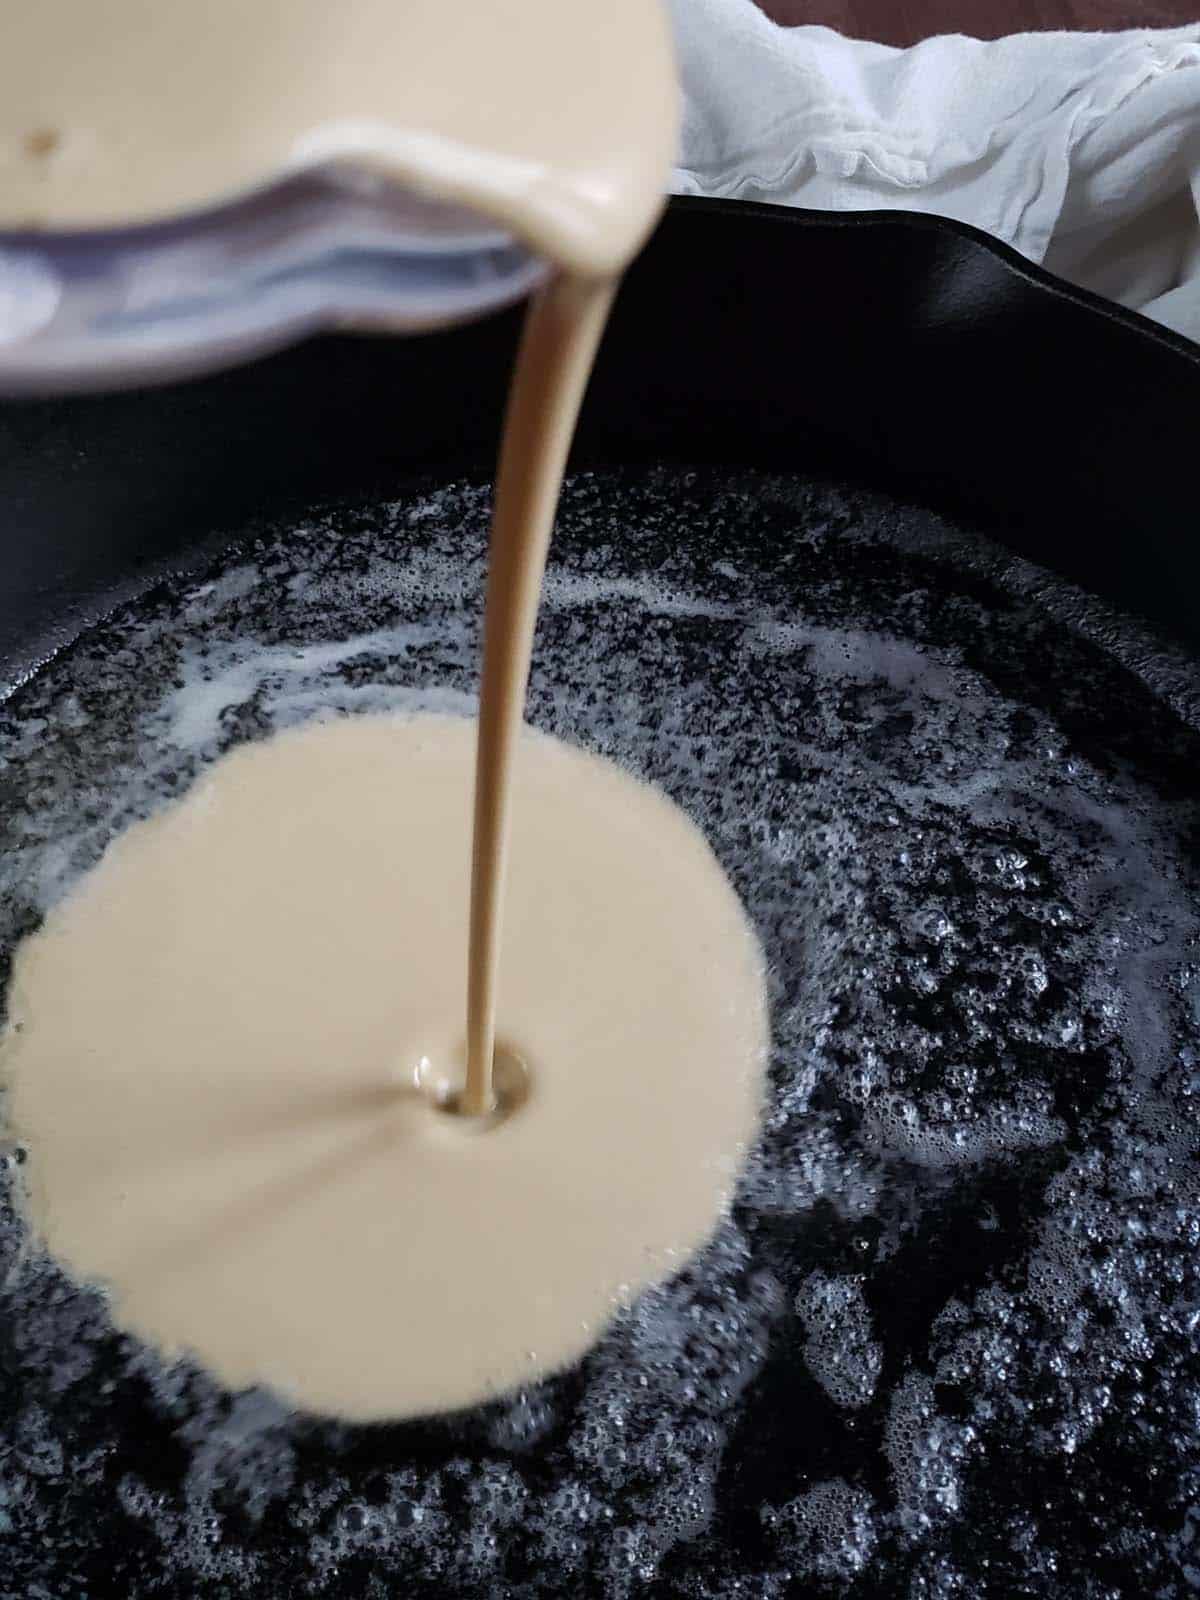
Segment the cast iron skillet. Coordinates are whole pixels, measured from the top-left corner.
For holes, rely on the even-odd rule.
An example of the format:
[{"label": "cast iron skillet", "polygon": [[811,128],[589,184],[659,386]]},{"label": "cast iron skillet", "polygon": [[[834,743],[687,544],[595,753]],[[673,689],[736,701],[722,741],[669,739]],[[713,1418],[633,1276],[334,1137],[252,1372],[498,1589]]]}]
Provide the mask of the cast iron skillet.
[{"label": "cast iron skillet", "polygon": [[[1054,280],[967,227],[898,215],[829,216],[678,200],[625,284],[584,414],[576,463],[771,468],[796,479],[875,486],[889,498],[959,518],[1189,641],[1196,641],[1192,442],[1200,406],[1200,352],[1182,340]],[[413,484],[488,474],[519,316],[515,313],[454,332],[407,342],[327,337],[241,371],[166,390],[0,407],[1,681],[9,681],[157,574],[194,561],[196,548],[306,517],[315,505],[395,499]],[[834,1480],[852,1458],[874,1463],[891,1413],[838,1411],[804,1378],[798,1349],[753,1385],[720,1483],[725,1506],[707,1537],[748,1553],[763,1541],[803,1553],[799,1524],[777,1536],[760,1515],[803,1490],[800,1469]],[[22,1536],[20,1573],[54,1571],[61,1595],[131,1592],[127,1569],[143,1575],[136,1593],[183,1593],[159,1572],[153,1506],[111,1502],[126,1470],[186,1494],[186,1410],[166,1420],[126,1387],[119,1442],[102,1396],[80,1401],[82,1445],[113,1453],[100,1490],[72,1503],[72,1589],[50,1556],[54,1534]],[[1007,1215],[1035,1230],[1044,1171],[989,1171],[980,1190],[1001,1220],[931,1204],[922,1233],[876,1279],[879,1318],[891,1317],[888,1384],[919,1397],[921,1377],[903,1368],[911,1323],[934,1314],[956,1286],[1004,1282]],[[1147,1505],[1158,1497],[1140,1480],[1158,1468],[1148,1445],[1082,1479],[1082,1502],[1055,1457],[1021,1460],[1016,1509],[986,1551],[973,1549],[970,1519],[952,1524],[960,1572],[974,1571],[979,1595],[1010,1595],[1008,1530],[1029,1503],[1071,1523],[1072,1549],[1091,1554],[1090,1497],[1118,1500],[1135,1488]],[[1193,731],[1143,728],[1135,698],[1116,720],[1114,773],[1144,745],[1166,800],[1186,810],[1199,747]],[[1081,652],[1055,653],[1053,624],[1042,622],[1037,651],[1013,658],[1015,674],[1041,664],[1040,699],[1063,698],[1080,741],[1094,717],[1087,684],[1070,681]],[[850,1283],[873,1244],[824,1212],[806,1234],[764,1238],[763,1252],[781,1262],[817,1241],[837,1282]],[[0,1437],[0,1470],[48,1475],[52,1504],[54,1460],[34,1450],[0,1326],[0,1397],[18,1422]],[[1102,1107],[1121,1062],[1096,1051],[1072,1060],[1059,1111],[1065,1117]],[[846,698],[854,752],[874,739],[908,741],[901,695],[883,723],[873,719],[882,692],[872,680]],[[1042,1574],[1037,1595],[1127,1594],[1137,1555],[1101,1553],[1080,1586]],[[369,1486],[393,1467],[387,1431],[337,1447]],[[258,1538],[289,1582],[303,1582],[277,1497]],[[658,1574],[661,1594],[709,1596],[699,1577],[711,1557],[703,1547]],[[847,1570],[790,1586],[777,1557],[771,1594],[861,1593]],[[319,1478],[326,1434],[294,1439],[295,1503],[306,1471]],[[901,1561],[878,1594],[950,1594],[927,1563],[917,1589]],[[331,1540],[353,1543],[371,1514],[357,1502],[328,1514]],[[435,1431],[414,1458],[457,1482],[445,1461],[460,1447]],[[1004,872],[1022,870],[1009,838],[979,835]],[[368,1593],[369,1553],[348,1564],[345,1593]],[[769,780],[807,794],[813,771],[781,766]],[[826,1506],[846,1523],[837,1548],[854,1552],[853,1499]],[[239,1496],[272,1470],[270,1454],[247,1457]],[[936,1393],[939,1415],[956,1420],[964,1395],[950,1383]],[[785,956],[796,947],[791,904],[772,928]],[[826,552],[825,584],[838,583],[838,555]],[[1035,721],[1018,717],[1008,733],[1018,743]],[[1183,1571],[1188,1557],[1168,1553],[1160,1570]],[[737,727],[742,678],[725,708]],[[100,1529],[98,1548],[83,1553],[88,1527]],[[216,1575],[202,1594],[227,1592]]]},{"label": "cast iron skillet", "polygon": [[[963,512],[1020,551],[1188,638],[1197,638],[1194,456],[1200,403],[1200,350],[1183,339],[1055,279],[972,228],[940,219],[885,213],[836,215],[678,198],[625,282],[585,408],[575,454],[576,464],[654,459],[848,472],[936,509]],[[387,491],[412,473],[452,475],[491,463],[519,317],[517,311],[452,332],[410,340],[322,338],[242,370],[159,391],[0,407],[0,499],[6,580],[0,602],[0,673],[27,659],[122,587],[200,540],[327,499]]]}]

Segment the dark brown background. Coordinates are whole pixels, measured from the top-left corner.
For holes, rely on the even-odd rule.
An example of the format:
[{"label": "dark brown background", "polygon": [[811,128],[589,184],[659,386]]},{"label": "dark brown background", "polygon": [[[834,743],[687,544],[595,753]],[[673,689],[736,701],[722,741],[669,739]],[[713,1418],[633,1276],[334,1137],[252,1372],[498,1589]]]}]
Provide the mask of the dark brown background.
[{"label": "dark brown background", "polygon": [[1200,19],[1200,0],[760,0],[763,9],[776,21],[784,24],[821,23],[848,35],[904,46],[937,33],[963,33],[985,38],[1029,30],[1106,29],[1177,26]]}]

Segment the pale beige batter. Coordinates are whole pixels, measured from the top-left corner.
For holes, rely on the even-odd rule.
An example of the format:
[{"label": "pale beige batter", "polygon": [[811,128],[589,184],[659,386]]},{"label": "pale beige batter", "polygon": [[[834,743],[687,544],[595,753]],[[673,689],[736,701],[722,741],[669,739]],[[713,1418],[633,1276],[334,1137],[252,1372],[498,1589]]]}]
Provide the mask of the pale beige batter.
[{"label": "pale beige batter", "polygon": [[5,1047],[14,1125],[29,1145],[33,1216],[53,1251],[81,1274],[111,1283],[118,1320],[165,1348],[188,1347],[228,1385],[266,1383],[314,1410],[365,1419],[454,1407],[573,1359],[594,1339],[617,1300],[676,1267],[713,1228],[758,1115],[767,1032],[760,950],[705,839],[671,802],[599,759],[529,731],[520,738],[515,773],[511,881],[501,968],[503,1039],[529,1062],[530,1100],[491,1130],[432,1108],[413,1082],[423,1056],[428,1079],[459,1071],[474,727],[466,719],[369,717],[317,725],[239,750],[216,765],[181,803],[127,832],[19,953],[11,997],[21,1028]]},{"label": "pale beige batter", "polygon": [[348,157],[444,198],[466,202],[507,224],[567,269],[603,273],[622,269],[656,219],[676,137],[677,104],[665,18],[657,0],[475,0],[464,5],[442,0],[57,0],[0,0],[0,226],[107,226],[169,217],[254,188],[282,170]]},{"label": "pale beige batter", "polygon": [[250,189],[284,170],[347,159],[496,218],[558,267],[530,310],[505,424],[489,572],[477,765],[469,723],[360,721],[289,736],[225,760],[182,805],[126,836],[18,956],[12,1009],[26,1024],[6,1045],[15,1126],[30,1143],[33,1223],[77,1272],[111,1282],[120,1319],[165,1347],[190,1347],[228,1383],[267,1382],[314,1409],[367,1418],[452,1407],[572,1359],[590,1342],[616,1299],[672,1269],[712,1228],[756,1119],[766,1027],[759,951],[705,842],[668,803],[606,765],[520,731],[541,576],[571,432],[618,276],[655,222],[674,145],[676,102],[663,16],[654,0],[482,0],[464,11],[437,0],[214,0],[200,7],[149,0],[49,0],[11,10],[0,68],[0,225],[101,226],[170,216]]}]

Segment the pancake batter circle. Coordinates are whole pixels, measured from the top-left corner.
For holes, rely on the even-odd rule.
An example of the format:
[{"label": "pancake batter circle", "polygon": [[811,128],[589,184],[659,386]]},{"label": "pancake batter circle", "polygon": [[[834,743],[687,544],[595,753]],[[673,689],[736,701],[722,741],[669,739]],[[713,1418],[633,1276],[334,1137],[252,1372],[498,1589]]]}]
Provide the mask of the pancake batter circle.
[{"label": "pancake batter circle", "polygon": [[701,833],[671,801],[607,761],[528,730],[518,747],[500,988],[500,1038],[529,1067],[528,1098],[486,1131],[433,1109],[420,1075],[452,1070],[462,1045],[474,723],[454,717],[359,717],[313,724],[227,754],[178,802],[124,833],[16,954],[4,1058],[12,1129],[27,1143],[28,1206],[33,1229],[76,1275],[107,1285],[116,1321],[170,1354],[187,1350],[228,1386],[267,1385],[306,1410],[363,1420],[460,1408],[570,1363],[598,1336],[615,1307],[647,1283],[669,1275],[712,1233],[758,1123],[768,1033],[762,955],[738,900]]}]

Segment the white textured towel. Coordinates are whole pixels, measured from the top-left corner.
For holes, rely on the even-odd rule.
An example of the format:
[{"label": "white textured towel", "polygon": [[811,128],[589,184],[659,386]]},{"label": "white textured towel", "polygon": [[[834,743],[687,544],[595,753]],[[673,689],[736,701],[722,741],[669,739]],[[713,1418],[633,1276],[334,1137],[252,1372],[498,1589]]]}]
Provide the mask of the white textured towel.
[{"label": "white textured towel", "polygon": [[845,38],[824,27],[777,27],[749,0],[672,0],[686,109],[676,191],[770,201],[818,209],[901,209],[937,213],[975,224],[1054,271],[1200,340],[1200,23],[1174,30],[1016,35],[989,42],[958,36],[937,37],[905,50]]}]

